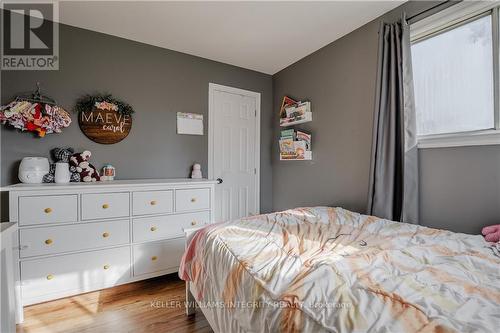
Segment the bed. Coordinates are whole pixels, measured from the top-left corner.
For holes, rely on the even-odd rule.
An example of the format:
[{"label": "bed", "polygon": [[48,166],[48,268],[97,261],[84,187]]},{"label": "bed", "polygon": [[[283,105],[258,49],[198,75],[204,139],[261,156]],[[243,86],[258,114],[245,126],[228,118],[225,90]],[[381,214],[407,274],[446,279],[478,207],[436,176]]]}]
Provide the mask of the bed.
[{"label": "bed", "polygon": [[395,222],[359,214],[341,208],[315,207],[289,210],[212,225],[198,231],[191,237],[181,263],[180,277],[188,282],[188,290],[205,315],[215,332],[497,332],[500,325],[500,260],[497,244],[486,243],[483,237]]}]

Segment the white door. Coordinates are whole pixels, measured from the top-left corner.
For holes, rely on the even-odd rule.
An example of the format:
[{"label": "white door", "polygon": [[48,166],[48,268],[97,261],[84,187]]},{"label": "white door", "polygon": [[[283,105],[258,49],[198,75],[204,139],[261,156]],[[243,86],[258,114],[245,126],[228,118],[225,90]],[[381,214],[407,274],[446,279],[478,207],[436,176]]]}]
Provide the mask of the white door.
[{"label": "white door", "polygon": [[220,183],[215,186],[215,221],[226,221],[259,213],[259,166],[260,142],[259,138],[260,114],[260,94],[234,88],[210,84],[209,131],[209,178],[218,179]]}]

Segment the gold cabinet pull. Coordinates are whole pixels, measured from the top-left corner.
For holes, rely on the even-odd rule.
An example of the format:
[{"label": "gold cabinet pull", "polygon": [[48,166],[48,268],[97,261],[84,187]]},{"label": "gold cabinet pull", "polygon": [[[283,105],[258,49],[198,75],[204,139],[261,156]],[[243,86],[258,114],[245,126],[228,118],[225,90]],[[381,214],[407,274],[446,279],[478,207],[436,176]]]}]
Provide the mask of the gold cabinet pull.
[{"label": "gold cabinet pull", "polygon": [[193,203],[196,202],[196,198],[191,198],[191,202]]},{"label": "gold cabinet pull", "polygon": [[103,203],[102,208],[105,209],[109,208],[109,204],[104,204]]},{"label": "gold cabinet pull", "polygon": [[109,233],[108,232],[104,232],[102,235],[102,237],[106,238],[109,237]]},{"label": "gold cabinet pull", "polygon": [[195,226],[197,223],[197,221],[192,221],[191,224],[193,226]]},{"label": "gold cabinet pull", "polygon": [[150,202],[150,206],[151,205],[153,206],[157,204],[157,201],[154,200]]},{"label": "gold cabinet pull", "polygon": [[48,280],[51,280],[55,277],[51,274],[50,274],[46,276],[47,281]]},{"label": "gold cabinet pull", "polygon": [[44,211],[47,215],[48,214],[52,212],[52,208],[45,208]]},{"label": "gold cabinet pull", "polygon": [[153,226],[149,229],[153,232],[157,230],[157,227],[155,226]]},{"label": "gold cabinet pull", "polygon": [[152,256],[151,259],[152,261],[156,261],[158,259],[157,256]]},{"label": "gold cabinet pull", "polygon": [[110,265],[107,264],[103,266],[103,269],[106,270],[110,268]]},{"label": "gold cabinet pull", "polygon": [[46,241],[45,239],[45,244],[48,245],[52,244],[53,242],[53,240],[51,239],[47,239]]}]

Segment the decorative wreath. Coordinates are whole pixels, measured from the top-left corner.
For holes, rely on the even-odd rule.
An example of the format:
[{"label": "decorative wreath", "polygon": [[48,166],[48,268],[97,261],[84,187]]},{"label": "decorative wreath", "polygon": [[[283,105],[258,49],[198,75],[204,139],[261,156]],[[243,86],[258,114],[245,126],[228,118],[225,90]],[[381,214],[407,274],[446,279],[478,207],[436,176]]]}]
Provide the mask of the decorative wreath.
[{"label": "decorative wreath", "polygon": [[76,112],[84,112],[91,111],[94,107],[101,110],[110,110],[115,111],[121,114],[130,115],[134,113],[132,106],[127,103],[117,99],[113,98],[111,94],[97,94],[93,95],[87,94],[78,99],[74,108]]}]

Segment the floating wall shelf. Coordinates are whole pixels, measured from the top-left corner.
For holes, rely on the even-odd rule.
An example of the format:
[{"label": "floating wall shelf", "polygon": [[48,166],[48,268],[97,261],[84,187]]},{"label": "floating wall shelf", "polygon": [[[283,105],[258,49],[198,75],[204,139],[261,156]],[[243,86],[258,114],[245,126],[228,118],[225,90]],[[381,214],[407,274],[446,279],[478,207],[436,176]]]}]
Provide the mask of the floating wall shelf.
[{"label": "floating wall shelf", "polygon": [[306,151],[303,158],[285,158],[284,159],[282,155],[280,155],[280,160],[284,161],[288,161],[293,160],[293,161],[300,160],[304,160],[304,161],[308,160],[312,160],[312,151]]},{"label": "floating wall shelf", "polygon": [[304,123],[311,122],[312,120],[312,112],[307,112],[303,115],[291,118],[280,118],[280,126],[282,127],[286,127]]}]

